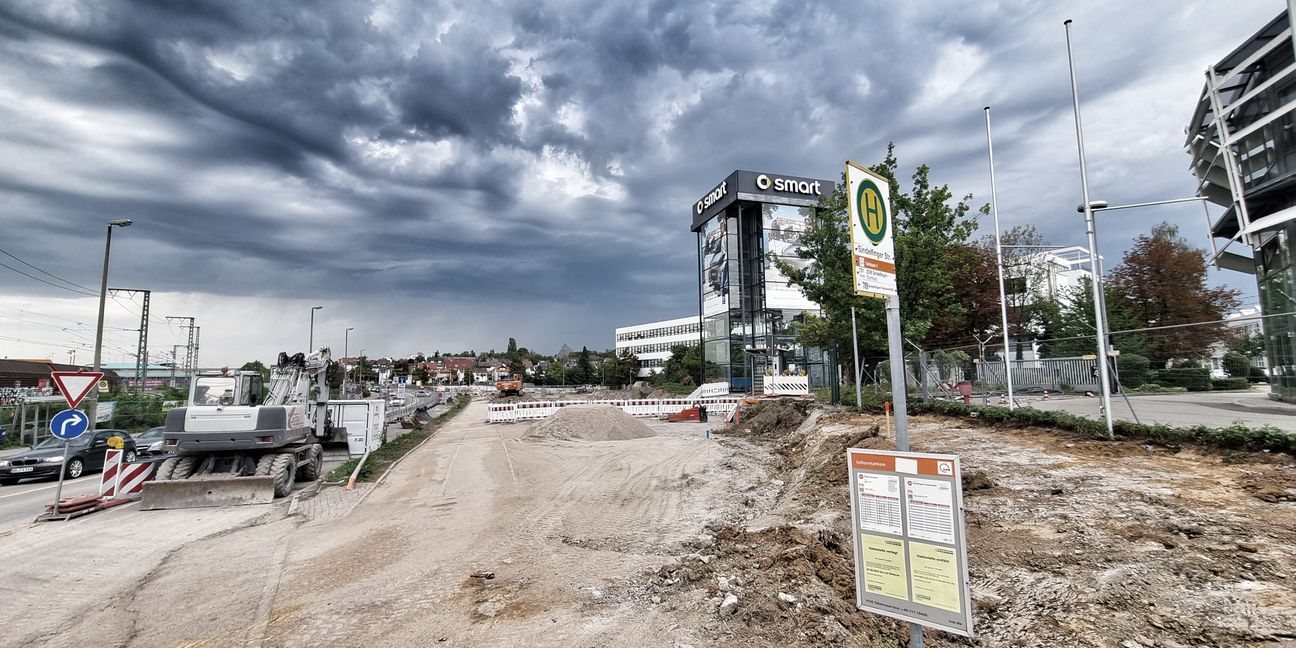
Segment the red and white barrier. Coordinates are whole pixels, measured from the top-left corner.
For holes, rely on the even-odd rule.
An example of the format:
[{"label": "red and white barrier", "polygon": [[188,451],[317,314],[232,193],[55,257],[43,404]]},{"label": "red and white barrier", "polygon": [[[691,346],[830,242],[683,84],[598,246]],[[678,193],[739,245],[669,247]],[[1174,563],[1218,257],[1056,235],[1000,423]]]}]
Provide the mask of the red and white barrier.
[{"label": "red and white barrier", "polygon": [[559,401],[521,401],[513,403],[498,403],[488,405],[488,413],[487,422],[494,423],[541,420],[555,414],[562,408],[567,406],[601,404],[615,406],[633,416],[654,418],[676,413],[698,405],[705,406],[709,414],[726,419],[736,410],[742,397],[723,397],[698,399],[678,398],[633,400],[601,400],[585,401],[581,400]]},{"label": "red and white barrier", "polygon": [[100,496],[105,499],[122,498],[129,498],[134,499],[140,496],[143,484],[152,478],[156,462],[123,463],[124,452],[116,449],[109,449],[106,455],[99,492]]}]

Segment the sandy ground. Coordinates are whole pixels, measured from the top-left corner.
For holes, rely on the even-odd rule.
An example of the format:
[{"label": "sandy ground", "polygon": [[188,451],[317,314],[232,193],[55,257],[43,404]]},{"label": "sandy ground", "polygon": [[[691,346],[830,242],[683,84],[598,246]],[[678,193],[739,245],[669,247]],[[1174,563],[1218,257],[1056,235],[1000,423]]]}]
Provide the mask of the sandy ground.
[{"label": "sandy ground", "polygon": [[[183,511],[111,511],[65,525],[21,529],[0,538],[0,618],[9,619],[2,646],[666,646],[902,646],[903,625],[855,610],[843,451],[847,446],[894,448],[880,420],[837,413],[769,416],[771,431],[706,436],[707,424],[650,422],[653,437],[615,441],[524,439],[529,425],[487,425],[485,399],[474,403],[396,467],[382,483],[349,493],[337,488],[269,506]],[[1290,458],[1098,442],[1041,430],[989,430],[954,421],[919,418],[912,425],[914,449],[962,456],[977,638],[970,640],[929,632],[927,645],[1152,647],[1296,646],[1296,471]]]},{"label": "sandy ground", "polygon": [[[119,638],[119,645],[158,646],[411,646],[540,646],[675,645],[672,637],[686,634],[669,611],[645,609],[621,584],[678,557],[680,546],[715,518],[743,522],[743,485],[729,481],[735,475],[760,478],[758,461],[705,438],[706,425],[651,423],[658,436],[620,441],[522,441],[527,425],[486,425],[485,402],[476,402],[406,460],[360,504],[303,502],[293,516],[275,515],[257,524],[184,545],[140,583],[128,600],[102,604],[132,629]],[[329,500],[338,489],[326,489],[318,499]],[[492,572],[493,578],[473,578],[477,571]]]}]

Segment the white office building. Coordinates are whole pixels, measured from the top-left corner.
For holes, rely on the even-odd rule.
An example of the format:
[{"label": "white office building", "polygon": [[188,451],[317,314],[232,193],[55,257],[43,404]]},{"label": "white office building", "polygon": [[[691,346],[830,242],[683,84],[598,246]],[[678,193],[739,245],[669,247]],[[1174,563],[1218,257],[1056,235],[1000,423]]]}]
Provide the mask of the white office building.
[{"label": "white office building", "polygon": [[1024,279],[1026,296],[1023,303],[1031,303],[1038,299],[1055,299],[1064,303],[1068,302],[1075,289],[1081,286],[1084,278],[1092,278],[1093,267],[1088,249],[1080,246],[1068,247],[1038,252],[1024,256],[1025,265],[1009,269],[1010,284],[1013,277],[1017,277],[1017,285],[1008,287],[1011,293],[1020,294],[1022,289],[1021,283]]},{"label": "white office building", "polygon": [[646,377],[661,372],[665,362],[670,356],[675,346],[696,346],[700,344],[701,326],[701,319],[698,315],[615,328],[615,350],[619,354],[625,351],[636,355],[639,361],[638,377]]}]

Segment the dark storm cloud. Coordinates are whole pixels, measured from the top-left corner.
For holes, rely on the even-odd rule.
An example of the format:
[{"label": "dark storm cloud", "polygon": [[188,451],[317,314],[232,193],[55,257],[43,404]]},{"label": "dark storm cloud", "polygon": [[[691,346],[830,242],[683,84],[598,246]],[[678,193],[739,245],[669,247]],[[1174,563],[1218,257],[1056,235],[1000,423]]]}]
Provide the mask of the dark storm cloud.
[{"label": "dark storm cloud", "polygon": [[[337,299],[361,305],[404,299],[411,318],[453,302],[457,310],[547,312],[527,344],[544,349],[562,342],[609,346],[612,326],[693,312],[694,238],[688,231],[688,205],[735,167],[836,179],[843,159],[877,160],[895,140],[904,173],[924,162],[957,193],[988,200],[981,105],[994,104],[1004,225],[1034,222],[1055,242],[1079,243],[1083,234],[1068,209],[1079,199],[1061,13],[1049,4],[1023,0],[955,6],[942,2],[862,3],[595,0],[501,3],[407,1],[326,3],[222,2],[29,2],[0,5],[0,131],[0,222],[7,243],[90,285],[104,216],[130,215],[141,224],[121,240],[146,262],[120,265],[122,282],[221,298]],[[1111,199],[1159,198],[1192,191],[1175,132],[1190,113],[1201,71],[1282,7],[1222,8],[1210,2],[1157,2],[1135,8],[1113,1],[1075,9],[1093,181]],[[463,346],[503,346],[479,336],[500,334],[466,312],[457,329],[440,332]],[[1104,225],[1112,259],[1147,222],[1129,218]],[[0,274],[0,287],[11,295],[45,288]]]}]

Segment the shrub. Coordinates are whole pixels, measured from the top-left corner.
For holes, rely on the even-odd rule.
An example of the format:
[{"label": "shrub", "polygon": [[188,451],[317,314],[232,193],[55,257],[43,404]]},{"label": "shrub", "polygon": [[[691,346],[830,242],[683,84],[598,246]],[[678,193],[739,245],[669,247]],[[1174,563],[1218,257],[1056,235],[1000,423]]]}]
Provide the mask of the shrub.
[{"label": "shrub", "polygon": [[1200,367],[1184,368],[1165,369],[1155,372],[1153,381],[1166,386],[1185,388],[1189,391],[1209,391],[1211,387],[1210,373],[1208,369]]},{"label": "shrub", "polygon": [[1150,362],[1148,358],[1135,354],[1123,354],[1117,357],[1117,366],[1121,384],[1126,387],[1135,388],[1148,382]]},{"label": "shrub", "polygon": [[1250,383],[1248,379],[1244,377],[1228,377],[1230,378],[1216,379],[1211,381],[1211,388],[1218,391],[1229,390],[1244,390],[1249,388]]},{"label": "shrub", "polygon": [[[1184,443],[1196,443],[1227,449],[1280,452],[1296,455],[1296,435],[1270,426],[1251,428],[1238,424],[1222,428],[1210,428],[1203,426],[1180,428],[1159,424],[1142,424],[1129,421],[1118,420],[1113,422],[1113,431],[1121,437],[1146,440],[1172,446]],[[1045,411],[1023,406],[1012,411],[1005,407],[987,406],[969,406],[949,401],[932,401],[928,403],[912,402],[908,408],[914,413],[929,413],[976,419],[990,424],[1023,426],[1034,425],[1071,431],[1100,438],[1105,437],[1106,429],[1103,421],[1055,411]]]},{"label": "shrub", "polygon": [[1230,351],[1225,353],[1222,359],[1223,370],[1231,377],[1239,377],[1244,378],[1248,376],[1251,366],[1250,360],[1244,355],[1235,351]]}]

